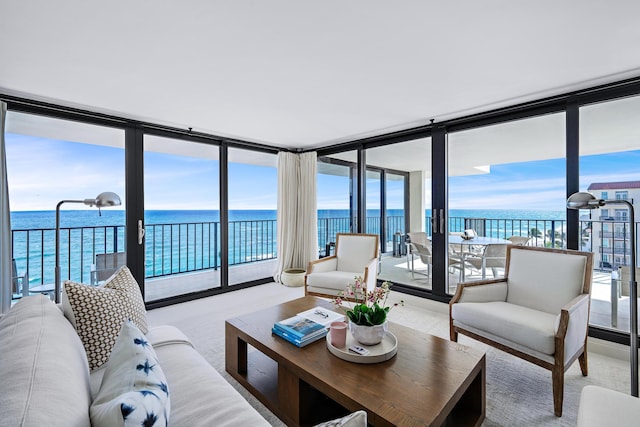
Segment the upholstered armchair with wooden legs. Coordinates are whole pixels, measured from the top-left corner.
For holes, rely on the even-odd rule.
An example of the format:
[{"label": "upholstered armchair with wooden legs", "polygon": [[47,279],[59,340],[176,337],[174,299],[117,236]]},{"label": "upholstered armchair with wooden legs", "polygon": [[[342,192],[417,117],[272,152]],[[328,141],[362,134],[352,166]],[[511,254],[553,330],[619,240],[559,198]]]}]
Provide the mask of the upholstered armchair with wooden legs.
[{"label": "upholstered armchair with wooden legs", "polygon": [[376,286],[379,245],[378,235],[372,234],[337,233],[334,255],[323,258],[309,263],[305,277],[305,295],[312,295],[331,298],[337,296],[339,292],[344,291],[349,283],[353,283],[356,276],[362,276],[367,289],[372,289]]},{"label": "upholstered armchair with wooden legs", "polygon": [[456,293],[450,302],[450,339],[456,342],[460,333],[550,370],[552,374],[554,412],[557,417],[562,415],[564,380],[564,372],[578,359],[583,376],[588,375],[587,362],[587,331],[589,319],[590,294],[592,275],[593,254],[588,252],[508,245],[504,278],[459,284]]}]

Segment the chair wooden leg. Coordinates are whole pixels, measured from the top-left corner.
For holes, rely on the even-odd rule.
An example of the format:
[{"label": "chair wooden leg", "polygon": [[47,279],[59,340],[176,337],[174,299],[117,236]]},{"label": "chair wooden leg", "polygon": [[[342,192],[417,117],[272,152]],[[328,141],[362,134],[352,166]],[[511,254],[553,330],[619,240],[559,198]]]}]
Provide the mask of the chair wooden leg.
[{"label": "chair wooden leg", "polygon": [[554,412],[557,417],[561,417],[562,415],[563,400],[564,378],[564,371],[561,366],[555,366],[552,371],[552,384],[553,392],[554,408]]},{"label": "chair wooden leg", "polygon": [[451,323],[450,328],[450,340],[454,342],[457,342],[458,340],[458,334],[455,330],[455,328]]},{"label": "chair wooden leg", "polygon": [[585,350],[578,358],[581,370],[583,376],[588,376],[588,362],[587,353]]}]

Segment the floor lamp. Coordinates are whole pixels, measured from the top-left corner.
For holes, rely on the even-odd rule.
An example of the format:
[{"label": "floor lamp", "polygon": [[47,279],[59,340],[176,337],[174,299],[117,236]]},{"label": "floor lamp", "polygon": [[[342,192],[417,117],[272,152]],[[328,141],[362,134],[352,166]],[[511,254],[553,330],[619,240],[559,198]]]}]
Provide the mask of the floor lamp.
[{"label": "floor lamp", "polygon": [[629,285],[630,293],[630,353],[631,375],[631,395],[638,398],[638,331],[637,327],[638,323],[637,304],[636,265],[636,257],[634,209],[632,204],[626,200],[608,200],[598,199],[590,193],[584,192],[578,192],[571,195],[567,200],[567,208],[574,209],[597,209],[604,205],[613,204],[622,204],[628,206],[630,213],[629,218],[630,236],[631,256],[630,279]]},{"label": "floor lamp", "polygon": [[117,206],[121,205],[121,201],[118,195],[112,192],[101,192],[95,199],[73,200],[63,200],[58,203],[56,207],[56,218],[55,241],[55,302],[60,303],[61,280],[60,275],[60,208],[63,203],[78,203],[90,206],[95,206],[99,209],[105,207]]}]

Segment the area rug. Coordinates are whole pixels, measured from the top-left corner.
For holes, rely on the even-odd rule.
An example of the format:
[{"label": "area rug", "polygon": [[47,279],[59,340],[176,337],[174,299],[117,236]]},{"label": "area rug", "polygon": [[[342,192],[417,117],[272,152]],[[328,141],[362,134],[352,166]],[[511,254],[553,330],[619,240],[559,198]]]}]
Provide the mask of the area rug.
[{"label": "area rug", "polygon": [[[554,417],[551,378],[551,372],[464,336],[460,336],[460,343],[486,352],[486,418],[482,426],[576,426],[580,390],[587,384],[595,384],[628,393],[630,388],[630,376],[627,362],[593,352],[589,352],[589,376],[582,377],[577,361],[565,374],[563,417]],[[150,325],[173,324],[182,330],[192,341],[195,347],[216,370],[230,383],[274,426],[285,425],[226,372],[224,368],[224,320],[302,296],[303,288],[292,288],[276,284],[268,284],[150,311],[148,315]],[[448,339],[448,318],[446,306],[409,295],[392,293],[391,299],[404,300],[404,306],[394,308],[390,314],[391,321]]]}]

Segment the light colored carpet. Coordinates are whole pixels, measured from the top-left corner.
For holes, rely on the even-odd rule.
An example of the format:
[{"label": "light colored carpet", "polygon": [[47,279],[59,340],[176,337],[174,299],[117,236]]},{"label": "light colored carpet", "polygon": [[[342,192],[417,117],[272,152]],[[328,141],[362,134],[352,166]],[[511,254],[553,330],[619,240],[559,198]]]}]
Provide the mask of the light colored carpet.
[{"label": "light colored carpet", "polygon": [[[582,377],[577,361],[565,374],[564,413],[561,418],[554,417],[550,372],[461,335],[460,343],[485,351],[487,355],[486,400],[487,417],[482,426],[575,426],[580,392],[586,384],[595,384],[628,393],[630,389],[630,376],[628,362],[589,351],[589,377]],[[148,316],[150,325],[171,324],[181,329],[192,341],[197,350],[274,426],[285,425],[224,371],[224,320],[303,296],[303,288],[290,288],[273,283],[149,311]],[[392,293],[390,299],[394,302],[401,299],[405,301],[405,306],[394,308],[390,314],[390,320],[443,338],[448,339],[448,324],[447,305],[399,293]]]}]

